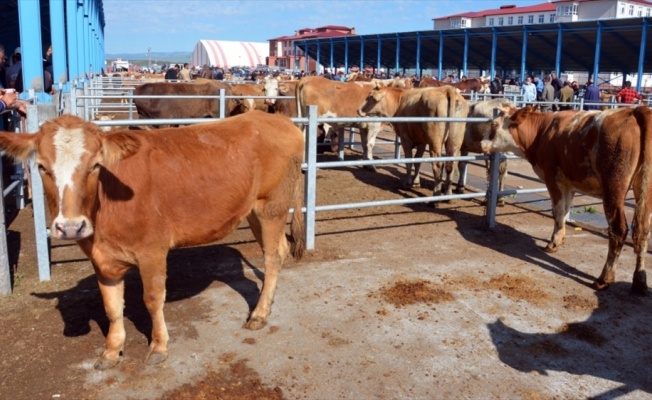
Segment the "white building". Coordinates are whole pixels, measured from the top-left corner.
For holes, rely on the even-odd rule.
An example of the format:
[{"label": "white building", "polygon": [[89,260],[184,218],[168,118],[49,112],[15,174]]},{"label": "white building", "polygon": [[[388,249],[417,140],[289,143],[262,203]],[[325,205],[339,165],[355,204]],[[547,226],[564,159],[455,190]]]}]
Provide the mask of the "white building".
[{"label": "white building", "polygon": [[481,11],[474,11],[432,19],[434,30],[499,26],[523,25],[603,19],[647,17],[652,16],[652,2],[644,0],[557,0],[529,6],[518,7],[514,5],[505,5],[497,9],[492,9]]},{"label": "white building", "polygon": [[205,65],[224,68],[237,67],[243,67],[256,68],[260,65],[264,65],[266,60],[269,55],[269,48],[268,43],[228,41],[208,40],[200,40],[195,47],[191,57],[191,65],[200,67]]}]

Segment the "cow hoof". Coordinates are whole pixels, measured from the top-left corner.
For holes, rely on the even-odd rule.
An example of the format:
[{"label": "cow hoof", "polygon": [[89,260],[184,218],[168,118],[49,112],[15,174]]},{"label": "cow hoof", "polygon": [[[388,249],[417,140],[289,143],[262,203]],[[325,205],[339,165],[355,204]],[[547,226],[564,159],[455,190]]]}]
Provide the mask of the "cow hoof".
[{"label": "cow hoof", "polygon": [[150,351],[150,352],[146,357],[144,361],[146,365],[154,365],[159,364],[166,360],[168,355],[167,352],[165,353]]},{"label": "cow hoof", "polygon": [[119,363],[120,359],[113,360],[104,358],[101,358],[97,360],[97,361],[94,365],[94,369],[101,371],[109,369],[113,367]]},{"label": "cow hoof", "polygon": [[244,326],[246,329],[253,330],[259,330],[266,326],[266,320],[258,318],[251,318],[250,320],[246,322]]},{"label": "cow hoof", "polygon": [[458,188],[460,187],[456,188],[453,192],[453,193],[458,194],[463,194],[465,192],[464,188]]},{"label": "cow hoof", "polygon": [[632,294],[645,296],[648,295],[648,289],[646,281],[646,271],[639,271],[634,274],[634,277],[631,289]]},{"label": "cow hoof", "polygon": [[365,169],[372,172],[376,172],[376,167],[373,165],[365,165],[364,168]]},{"label": "cow hoof", "polygon": [[543,250],[544,252],[552,254],[552,253],[556,253],[559,249],[559,246],[555,246],[551,244],[550,244],[543,248]]},{"label": "cow hoof", "polygon": [[601,290],[606,290],[610,285],[610,283],[600,279],[596,279],[591,286],[594,290],[603,291]]},{"label": "cow hoof", "polygon": [[503,199],[499,199],[497,202],[497,206],[500,207],[504,207],[506,205],[506,201]]}]

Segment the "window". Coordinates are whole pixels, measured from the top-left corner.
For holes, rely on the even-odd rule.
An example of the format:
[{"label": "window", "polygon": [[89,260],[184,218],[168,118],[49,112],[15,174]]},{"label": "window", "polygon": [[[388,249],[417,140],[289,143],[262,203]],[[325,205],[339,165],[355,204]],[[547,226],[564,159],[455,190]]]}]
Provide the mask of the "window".
[{"label": "window", "polygon": [[534,22],[534,17],[533,15],[529,15],[528,18],[528,24],[533,24]]},{"label": "window", "polygon": [[538,23],[544,23],[544,22],[545,15],[544,14],[540,14],[538,17]]},{"label": "window", "polygon": [[517,23],[518,25],[522,25],[523,23],[523,16],[518,16],[518,19]]},{"label": "window", "polygon": [[651,10],[652,9],[648,8],[646,10],[646,17],[650,17],[651,15]]},{"label": "window", "polygon": [[488,18],[488,24],[489,26],[493,26],[494,24],[494,19],[495,18],[492,17]]},{"label": "window", "polygon": [[509,16],[508,19],[508,25],[513,25],[513,16]]},{"label": "window", "polygon": [[637,13],[639,17],[642,17],[643,16],[643,12],[642,7],[638,7],[637,9]]},{"label": "window", "polygon": [[550,23],[554,23],[555,21],[555,14],[550,14],[549,17],[549,21]]},{"label": "window", "polygon": [[503,17],[499,17],[498,20],[498,24],[499,26],[503,26],[504,24],[504,19]]},{"label": "window", "polygon": [[634,7],[633,5],[629,5],[629,14],[630,16],[634,16]]},{"label": "window", "polygon": [[620,9],[620,14],[623,15],[625,14],[625,5],[626,4],[622,3]]}]

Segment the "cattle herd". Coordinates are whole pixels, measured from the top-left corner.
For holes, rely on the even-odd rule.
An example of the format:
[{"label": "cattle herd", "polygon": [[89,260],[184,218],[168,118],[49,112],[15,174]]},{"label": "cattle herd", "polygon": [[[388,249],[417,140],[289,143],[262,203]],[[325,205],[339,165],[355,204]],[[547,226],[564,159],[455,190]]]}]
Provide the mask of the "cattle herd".
[{"label": "cattle herd", "polygon": [[[632,231],[637,260],[631,291],[646,294],[645,260],[652,208],[652,112],[646,105],[605,110],[543,113],[530,105],[520,109],[503,98],[474,102],[466,99],[462,88],[446,85],[425,84],[414,89],[409,82],[401,79],[341,82],[314,76],[290,82],[272,76],[257,84],[230,84],[213,80],[147,83],[135,88],[135,103],[140,119],[181,118],[217,118],[221,105],[227,118],[220,121],[142,131],[122,129],[105,132],[92,123],[67,114],[46,122],[34,136],[0,132],[0,147],[10,156],[24,161],[33,155],[41,175],[52,221],[49,231],[56,238],[76,241],[93,264],[110,325],[104,350],[95,367],[103,370],[117,364],[126,339],[123,319],[125,271],[137,266],[143,282],[145,304],[152,318],[151,344],[145,362],[156,365],[167,358],[168,333],[164,317],[167,254],[170,249],[213,242],[224,237],[246,218],[264,256],[265,276],[259,300],[244,326],[249,329],[262,329],[269,315],[280,268],[288,254],[300,259],[305,249],[301,190],[305,132],[287,117],[305,117],[308,105],[317,105],[318,117],[442,117],[456,120],[431,122],[391,122],[406,157],[422,157],[427,147],[431,157],[477,153],[511,152],[528,160],[549,191],[553,203],[554,231],[545,251],[556,252],[564,242],[565,220],[576,190],[602,198],[609,227],[608,256],[600,276],[594,282],[595,289],[603,289],[614,282],[616,264],[628,232],[624,210],[625,196],[631,188],[637,201]],[[363,142],[363,159],[373,159],[373,147],[382,123],[360,120],[356,122],[324,124],[324,131],[342,136],[344,127],[358,128]],[[452,193],[456,162],[434,163],[432,167],[435,180],[434,195]],[[420,185],[418,163],[413,170],[409,163],[403,185],[410,187]],[[222,88],[232,99],[222,106],[215,96]],[[486,122],[463,122],[468,117],[484,118]],[[289,242],[286,236],[286,221],[291,218]],[[465,190],[460,178],[456,191]],[[183,95],[180,99],[159,96]]]}]

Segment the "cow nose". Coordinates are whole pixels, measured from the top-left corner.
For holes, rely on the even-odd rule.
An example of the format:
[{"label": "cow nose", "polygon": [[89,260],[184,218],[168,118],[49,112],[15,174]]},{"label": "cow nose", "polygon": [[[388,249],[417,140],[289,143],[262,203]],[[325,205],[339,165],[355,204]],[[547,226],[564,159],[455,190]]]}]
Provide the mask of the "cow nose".
[{"label": "cow nose", "polygon": [[66,220],[62,222],[56,222],[54,227],[56,233],[56,237],[60,239],[76,239],[83,238],[87,236],[87,229],[88,225],[85,219],[81,219],[77,220]]},{"label": "cow nose", "polygon": [[275,103],[275,99],[266,99],[264,100],[265,104],[270,105],[274,105]]},{"label": "cow nose", "polygon": [[362,109],[358,109],[357,111],[358,115],[362,117],[366,116],[366,114],[363,110],[362,112]]}]

